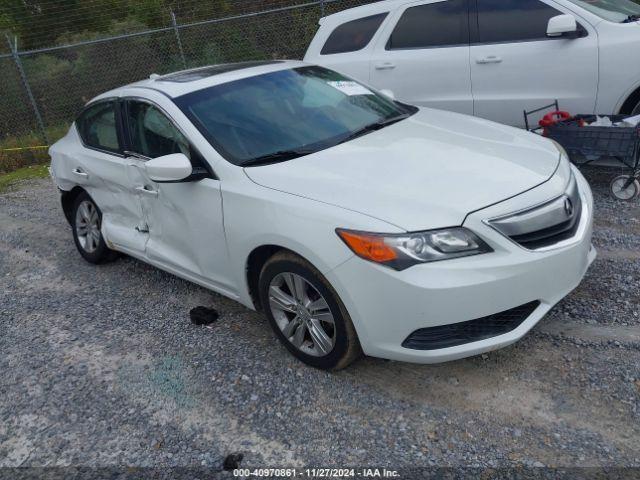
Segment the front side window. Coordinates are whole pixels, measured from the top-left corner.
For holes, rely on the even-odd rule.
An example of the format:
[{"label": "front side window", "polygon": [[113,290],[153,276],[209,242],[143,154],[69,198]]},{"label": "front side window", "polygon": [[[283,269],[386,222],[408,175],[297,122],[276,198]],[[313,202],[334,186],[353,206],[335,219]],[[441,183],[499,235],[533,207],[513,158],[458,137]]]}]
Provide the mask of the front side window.
[{"label": "front side window", "polygon": [[81,114],[76,123],[79,134],[86,146],[102,150],[113,152],[119,152],[121,148],[118,138],[118,129],[116,121],[116,101],[104,101],[89,107]]},{"label": "front side window", "polygon": [[479,39],[479,43],[506,43],[542,39],[548,39],[546,34],[549,20],[553,17],[564,14],[539,0],[477,0]]},{"label": "front side window", "polygon": [[624,22],[638,20],[640,17],[640,4],[630,0],[569,0],[588,11],[597,15],[606,20],[623,23]]},{"label": "front side window", "polygon": [[158,108],[145,102],[129,101],[127,105],[127,120],[131,146],[132,150],[136,153],[152,158],[178,153],[182,153],[190,158],[190,150],[189,143],[182,133],[173,124]]},{"label": "front side window", "polygon": [[347,22],[339,26],[331,33],[321,51],[321,55],[344,53],[357,51],[361,50],[367,46],[386,17],[388,13],[383,13]]},{"label": "front side window", "polygon": [[388,42],[387,49],[391,50],[398,49],[430,48],[448,46],[469,45],[469,31],[468,0],[447,0],[439,2],[411,7],[406,10],[398,22]]},{"label": "front side window", "polygon": [[176,103],[220,154],[236,165],[245,165],[287,160],[328,148],[370,131],[383,128],[392,122],[399,121],[414,112],[413,107],[403,106],[338,73],[321,67],[310,66],[272,72],[211,87],[176,98]]}]

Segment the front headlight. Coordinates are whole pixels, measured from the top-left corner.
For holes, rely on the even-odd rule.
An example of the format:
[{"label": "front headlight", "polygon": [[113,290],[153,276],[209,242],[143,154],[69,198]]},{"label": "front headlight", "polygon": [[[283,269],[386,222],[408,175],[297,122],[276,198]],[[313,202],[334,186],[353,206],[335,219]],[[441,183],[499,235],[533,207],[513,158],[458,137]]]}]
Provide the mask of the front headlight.
[{"label": "front headlight", "polygon": [[336,229],[339,236],[354,253],[364,259],[391,267],[397,270],[403,270],[417,264],[444,260],[486,253],[493,251],[486,243],[471,231],[463,227],[454,227],[445,229],[403,234],[384,234]]}]

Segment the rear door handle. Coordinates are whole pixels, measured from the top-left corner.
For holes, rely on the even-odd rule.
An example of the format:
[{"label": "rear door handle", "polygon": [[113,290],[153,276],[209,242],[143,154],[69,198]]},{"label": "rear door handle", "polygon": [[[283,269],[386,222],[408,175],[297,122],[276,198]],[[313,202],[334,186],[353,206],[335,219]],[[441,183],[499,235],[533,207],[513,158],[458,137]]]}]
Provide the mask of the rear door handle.
[{"label": "rear door handle", "polygon": [[384,63],[379,63],[375,65],[375,69],[380,70],[390,70],[396,68],[396,65],[391,62],[382,62]]},{"label": "rear door handle", "polygon": [[490,56],[482,57],[483,58],[478,58],[476,61],[477,64],[494,64],[501,63],[503,58],[493,55]]},{"label": "rear door handle", "polygon": [[88,176],[89,175],[80,168],[81,167],[77,167],[72,170],[72,172],[73,174],[80,177],[87,178]]},{"label": "rear door handle", "polygon": [[150,189],[145,186],[139,186],[135,188],[136,191],[140,193],[153,196],[157,196],[159,191]]}]

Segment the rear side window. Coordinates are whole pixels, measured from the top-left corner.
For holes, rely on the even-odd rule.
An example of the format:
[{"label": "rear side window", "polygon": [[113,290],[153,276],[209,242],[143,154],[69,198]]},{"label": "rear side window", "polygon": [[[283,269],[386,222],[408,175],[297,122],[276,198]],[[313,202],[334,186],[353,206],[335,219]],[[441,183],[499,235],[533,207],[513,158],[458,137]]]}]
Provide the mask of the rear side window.
[{"label": "rear side window", "polygon": [[387,50],[424,48],[463,45],[469,45],[469,23],[468,0],[447,0],[440,2],[416,6],[407,9],[398,22],[387,44]]},{"label": "rear side window", "polygon": [[369,43],[386,17],[388,13],[383,13],[351,21],[338,26],[330,35],[321,51],[321,55],[344,53],[357,51],[366,47]]},{"label": "rear side window", "polygon": [[563,13],[538,0],[477,0],[478,14],[479,43],[503,43],[543,39],[548,39],[546,34],[549,19]]},{"label": "rear side window", "polygon": [[89,107],[81,114],[76,123],[79,133],[85,145],[90,147],[113,152],[119,152],[121,148],[118,138],[118,130],[116,120],[116,101],[105,101]]}]

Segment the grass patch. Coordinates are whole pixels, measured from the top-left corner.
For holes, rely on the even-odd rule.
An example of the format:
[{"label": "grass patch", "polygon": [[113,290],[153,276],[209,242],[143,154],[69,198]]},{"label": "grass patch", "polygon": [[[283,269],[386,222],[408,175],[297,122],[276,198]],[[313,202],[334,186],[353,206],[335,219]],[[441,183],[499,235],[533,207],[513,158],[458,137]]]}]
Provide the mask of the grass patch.
[{"label": "grass patch", "polygon": [[11,172],[10,173],[0,174],[0,192],[4,191],[13,184],[26,180],[38,178],[44,178],[49,176],[48,168],[50,164],[46,164],[24,167]]},{"label": "grass patch", "polygon": [[[30,132],[17,136],[12,136],[0,137],[0,175],[16,170],[22,167],[42,164],[49,161],[48,148],[32,148],[46,145],[40,133],[36,132]],[[51,143],[53,143],[66,134],[69,128],[68,124],[61,124],[47,128],[47,134]]]}]

